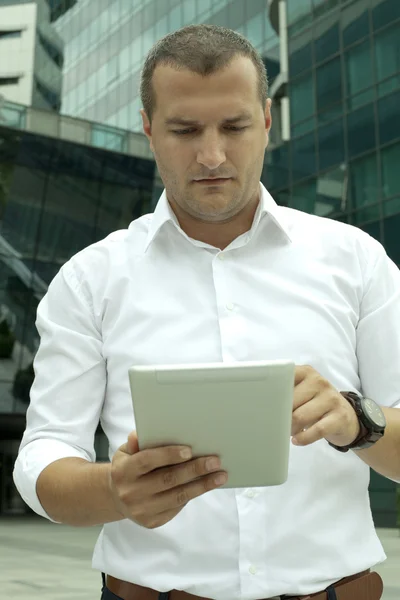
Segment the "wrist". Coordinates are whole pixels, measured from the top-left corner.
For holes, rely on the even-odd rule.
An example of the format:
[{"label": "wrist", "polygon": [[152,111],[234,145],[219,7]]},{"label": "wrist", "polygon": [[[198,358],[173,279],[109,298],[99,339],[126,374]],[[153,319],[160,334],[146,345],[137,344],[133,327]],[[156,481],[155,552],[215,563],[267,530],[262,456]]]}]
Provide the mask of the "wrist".
[{"label": "wrist", "polygon": [[358,433],[352,442],[345,445],[338,443],[333,443],[329,440],[329,444],[337,450],[342,452],[346,452],[350,449],[359,450],[365,449],[370,447],[380,440],[384,434],[386,425],[386,421],[385,416],[381,408],[374,401],[369,398],[365,398],[354,392],[341,392],[342,396],[346,399],[351,406],[358,422]]}]

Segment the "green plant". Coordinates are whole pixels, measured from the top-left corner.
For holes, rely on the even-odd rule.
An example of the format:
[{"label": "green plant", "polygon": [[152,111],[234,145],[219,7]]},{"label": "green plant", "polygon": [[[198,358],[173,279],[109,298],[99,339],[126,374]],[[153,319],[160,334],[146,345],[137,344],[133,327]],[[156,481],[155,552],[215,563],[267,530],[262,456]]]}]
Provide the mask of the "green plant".
[{"label": "green plant", "polygon": [[0,324],[0,359],[7,359],[11,358],[15,342],[15,337],[4,319]]},{"label": "green plant", "polygon": [[14,397],[18,399],[27,404],[29,403],[30,397],[30,390],[32,386],[34,378],[34,374],[33,363],[30,363],[25,369],[21,369],[16,373],[13,384],[12,393]]}]

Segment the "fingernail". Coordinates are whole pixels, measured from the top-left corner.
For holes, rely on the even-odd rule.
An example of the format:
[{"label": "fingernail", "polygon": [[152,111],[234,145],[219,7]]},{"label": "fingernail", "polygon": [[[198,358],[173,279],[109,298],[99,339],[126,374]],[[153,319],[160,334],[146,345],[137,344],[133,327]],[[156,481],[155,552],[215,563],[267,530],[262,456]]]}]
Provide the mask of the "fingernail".
[{"label": "fingernail", "polygon": [[186,448],[182,450],[181,450],[180,454],[182,459],[189,459],[192,457],[192,453],[190,448]]},{"label": "fingernail", "polygon": [[221,465],[220,464],[220,460],[216,458],[209,458],[211,459],[207,459],[205,464],[206,468],[207,471],[211,471],[219,469]]},{"label": "fingernail", "polygon": [[227,480],[227,475],[225,474],[218,474],[214,479],[215,484],[218,485],[223,485]]},{"label": "fingernail", "polygon": [[292,443],[295,445],[299,445],[298,442],[298,441],[294,436],[292,439]]}]

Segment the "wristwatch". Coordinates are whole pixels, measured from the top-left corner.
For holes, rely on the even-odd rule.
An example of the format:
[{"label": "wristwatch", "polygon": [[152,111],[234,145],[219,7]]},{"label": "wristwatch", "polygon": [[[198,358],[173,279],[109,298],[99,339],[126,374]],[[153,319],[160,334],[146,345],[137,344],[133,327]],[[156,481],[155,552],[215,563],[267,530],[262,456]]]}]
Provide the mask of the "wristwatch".
[{"label": "wristwatch", "polygon": [[356,450],[362,450],[370,447],[383,437],[386,425],[386,421],[385,416],[382,410],[376,402],[369,398],[365,398],[354,392],[340,392],[352,406],[358,417],[360,425],[360,432],[356,439],[350,444],[346,446],[337,446],[328,442],[332,447],[341,452],[346,452],[351,449]]}]

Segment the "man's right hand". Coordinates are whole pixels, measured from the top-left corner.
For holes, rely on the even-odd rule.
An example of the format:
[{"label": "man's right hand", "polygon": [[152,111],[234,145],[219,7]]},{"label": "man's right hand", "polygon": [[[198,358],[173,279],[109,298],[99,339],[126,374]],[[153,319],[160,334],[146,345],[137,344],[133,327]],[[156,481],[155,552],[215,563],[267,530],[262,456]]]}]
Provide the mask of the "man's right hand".
[{"label": "man's right hand", "polygon": [[128,441],[119,448],[113,457],[110,474],[110,489],[117,510],[122,516],[150,529],[164,525],[176,516],[190,500],[223,485],[227,479],[227,475],[221,468],[219,457],[213,456],[192,459],[190,448],[181,446],[168,446],[139,451],[137,435],[135,431],[128,436]]}]

